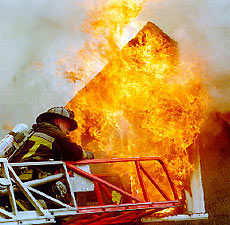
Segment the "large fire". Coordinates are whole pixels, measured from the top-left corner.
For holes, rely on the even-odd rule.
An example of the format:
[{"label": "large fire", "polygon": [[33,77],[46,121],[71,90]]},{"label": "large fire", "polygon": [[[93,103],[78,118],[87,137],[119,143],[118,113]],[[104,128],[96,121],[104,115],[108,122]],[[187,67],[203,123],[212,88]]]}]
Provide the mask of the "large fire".
[{"label": "large fire", "polygon": [[[141,11],[145,1],[135,0],[107,0],[101,5],[95,5],[89,17],[83,27],[90,33],[91,39],[80,52],[76,61],[80,63],[77,68],[66,69],[65,74],[72,81],[89,81],[92,76],[90,66],[95,68],[98,64],[102,65],[108,60],[108,64],[66,105],[75,112],[79,127],[71,136],[77,143],[82,145],[85,149],[93,152],[97,158],[152,156],[159,156],[166,162],[171,176],[177,188],[182,189],[193,166],[189,163],[187,148],[193,143],[200,131],[201,125],[204,119],[206,94],[202,87],[201,74],[201,69],[194,64],[185,64],[179,61],[177,43],[161,31],[158,27],[151,23],[147,23],[131,41],[123,47],[125,30],[128,24],[135,24],[135,19]],[[140,187],[135,181],[137,175],[133,172],[133,168],[126,165],[119,165],[119,174],[124,176],[128,173],[131,178],[132,191],[141,196]],[[158,166],[152,167],[147,167],[155,177],[162,185],[167,185],[164,175]],[[151,191],[153,200],[162,200],[158,195]]]}]

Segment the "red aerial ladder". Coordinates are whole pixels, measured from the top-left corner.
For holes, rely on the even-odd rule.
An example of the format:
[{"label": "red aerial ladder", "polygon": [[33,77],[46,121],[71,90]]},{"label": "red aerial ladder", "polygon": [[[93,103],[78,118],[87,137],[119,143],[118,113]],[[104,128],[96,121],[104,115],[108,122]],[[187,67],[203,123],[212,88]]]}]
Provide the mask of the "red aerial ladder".
[{"label": "red aerial ladder", "polygon": [[[181,207],[181,203],[174,185],[171,179],[165,164],[159,157],[137,157],[133,158],[96,159],[74,162],[50,161],[42,162],[8,163],[7,159],[0,159],[1,168],[0,189],[0,197],[5,201],[9,202],[8,207],[0,207],[0,223],[11,224],[43,224],[56,223],[57,220],[63,224],[82,225],[88,224],[93,225],[126,223],[139,221],[144,217],[152,214],[163,209]],[[132,162],[135,166],[137,176],[143,195],[143,200],[137,197],[118,179],[119,182],[112,182],[108,179],[109,175],[90,172],[89,168],[98,165],[105,166],[117,163],[126,163],[128,167]],[[18,169],[36,167],[42,168],[46,166],[58,168],[57,173],[39,179],[23,182],[17,174]],[[148,171],[144,164],[145,162],[152,163],[159,163],[169,183],[173,198],[169,198],[167,189],[167,193]],[[48,193],[47,190],[52,184],[63,179],[68,191],[68,202],[60,198],[58,199]],[[165,200],[163,201],[150,201],[149,194],[145,184],[146,178],[152,185],[152,187],[156,189]],[[17,203],[17,199],[23,196],[33,206],[31,210],[25,211],[20,210]],[[85,200],[79,204],[79,196],[88,195],[93,201],[87,203],[87,198],[81,198]],[[48,204],[41,204],[41,199]]]}]

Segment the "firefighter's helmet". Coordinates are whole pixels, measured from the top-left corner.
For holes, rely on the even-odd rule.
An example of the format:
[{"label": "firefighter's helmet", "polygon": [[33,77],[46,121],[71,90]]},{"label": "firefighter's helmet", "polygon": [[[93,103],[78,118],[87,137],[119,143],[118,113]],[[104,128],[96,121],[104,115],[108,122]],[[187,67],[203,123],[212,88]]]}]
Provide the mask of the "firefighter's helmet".
[{"label": "firefighter's helmet", "polygon": [[63,107],[53,107],[48,110],[48,111],[41,114],[37,117],[36,121],[37,123],[44,122],[49,122],[51,119],[56,118],[62,118],[68,120],[70,124],[70,131],[71,131],[75,130],[78,126],[77,122],[74,119],[74,112],[72,110],[66,109]]}]

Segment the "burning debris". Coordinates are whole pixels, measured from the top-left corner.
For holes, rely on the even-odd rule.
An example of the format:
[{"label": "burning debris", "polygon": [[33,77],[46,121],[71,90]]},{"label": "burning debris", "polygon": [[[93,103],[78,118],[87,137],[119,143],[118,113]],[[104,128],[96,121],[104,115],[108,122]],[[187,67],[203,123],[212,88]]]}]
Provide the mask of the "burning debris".
[{"label": "burning debris", "polygon": [[[151,156],[156,155],[162,157],[166,162],[177,188],[183,189],[192,167],[188,159],[187,148],[193,143],[200,131],[200,127],[204,119],[205,107],[205,94],[200,77],[200,70],[194,65],[185,68],[179,61],[178,56],[177,43],[164,33],[155,25],[149,21],[140,31],[122,50],[115,55],[97,76],[88,83],[87,86],[77,93],[75,97],[66,106],[74,111],[78,119],[79,128],[71,137],[77,140],[84,148],[94,152],[96,156],[106,158],[119,157]],[[131,177],[132,191],[138,193],[139,185],[135,183],[136,174],[134,174],[132,168],[118,168],[119,174],[124,176],[128,173]],[[162,182],[167,186],[167,183],[162,175],[162,171],[156,165],[156,168],[149,168],[155,179]],[[160,197],[152,193],[153,199],[161,200]]]}]

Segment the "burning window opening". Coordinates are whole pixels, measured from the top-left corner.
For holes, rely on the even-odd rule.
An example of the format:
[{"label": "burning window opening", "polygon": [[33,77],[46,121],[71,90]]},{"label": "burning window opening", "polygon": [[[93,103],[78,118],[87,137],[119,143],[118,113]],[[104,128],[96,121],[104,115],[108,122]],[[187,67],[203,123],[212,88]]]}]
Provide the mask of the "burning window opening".
[{"label": "burning window opening", "polygon": [[[200,67],[191,64],[184,68],[179,61],[177,43],[152,23],[148,22],[128,44],[118,53],[113,58],[83,89],[79,91],[73,99],[66,106],[74,111],[78,120],[79,128],[71,137],[86,149],[95,153],[97,158],[148,156],[156,155],[162,157],[168,166],[169,171],[182,199],[182,193],[186,188],[187,206],[187,213],[197,213],[195,196],[198,194],[196,184],[199,190],[199,213],[205,213],[202,197],[203,190],[200,182],[199,153],[195,156],[197,163],[193,165],[189,160],[188,148],[195,141],[205,117],[205,109],[206,93],[202,87]],[[132,191],[136,191],[142,198],[139,184],[134,183],[136,176],[132,167],[119,168],[114,167],[122,178],[129,174],[131,178]],[[157,166],[155,170],[147,167],[155,177],[155,179],[167,186],[165,178]],[[156,200],[161,200],[152,191],[152,197]],[[207,214],[204,214],[203,218],[207,218]],[[188,179],[191,174],[191,180]]]}]

